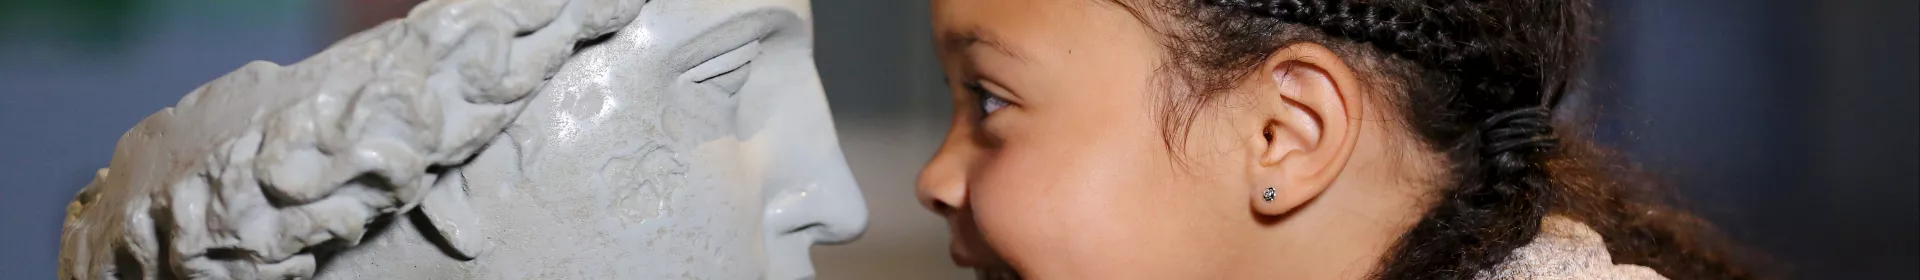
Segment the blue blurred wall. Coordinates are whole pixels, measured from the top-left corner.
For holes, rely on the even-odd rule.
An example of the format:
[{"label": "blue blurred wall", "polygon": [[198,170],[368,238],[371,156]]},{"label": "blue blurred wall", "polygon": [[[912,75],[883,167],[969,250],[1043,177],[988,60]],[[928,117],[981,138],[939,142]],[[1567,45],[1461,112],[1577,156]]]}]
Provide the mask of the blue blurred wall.
[{"label": "blue blurred wall", "polygon": [[[96,169],[106,166],[119,135],[146,116],[177,101],[185,93],[254,59],[289,64],[318,50],[325,43],[314,6],[300,1],[26,1],[10,0],[0,12],[0,116],[0,279],[53,279],[65,205]],[[93,21],[111,21],[108,27]]]},{"label": "blue blurred wall", "polygon": [[1920,135],[1920,42],[1919,4],[1914,1],[1845,0],[1809,1],[1747,0],[1630,0],[1603,2],[1611,12],[1610,36],[1597,87],[1618,99],[1604,100],[1606,116],[1604,140],[1626,149],[1635,160],[1671,179],[1686,194],[1685,203],[1715,221],[1735,239],[1771,254],[1767,270],[1806,279],[1920,279],[1920,206]]}]

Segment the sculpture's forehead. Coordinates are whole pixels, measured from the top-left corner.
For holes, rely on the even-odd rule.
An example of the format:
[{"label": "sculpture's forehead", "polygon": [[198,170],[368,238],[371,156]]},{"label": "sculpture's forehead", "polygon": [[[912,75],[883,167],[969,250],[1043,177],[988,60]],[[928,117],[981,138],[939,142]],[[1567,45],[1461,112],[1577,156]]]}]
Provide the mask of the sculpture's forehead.
[{"label": "sculpture's forehead", "polygon": [[[741,17],[757,13],[783,13],[795,18],[802,24],[810,21],[811,17],[809,0],[656,0],[645,5],[635,23],[645,26],[673,26],[702,27],[711,26]],[[705,28],[671,28],[685,32],[694,32]],[[654,30],[662,32],[675,32],[670,30]]]},{"label": "sculpture's forehead", "polygon": [[[609,43],[602,46],[600,51],[616,56],[614,64],[644,64],[640,65],[615,65],[616,68],[646,68],[632,70],[673,72],[682,71],[700,62],[745,43],[776,32],[802,36],[787,36],[792,39],[808,40],[811,27],[809,2],[805,0],[660,0],[647,3],[633,22],[616,33]],[[584,57],[593,57],[595,51],[589,51]],[[810,42],[795,46],[811,46]]]}]

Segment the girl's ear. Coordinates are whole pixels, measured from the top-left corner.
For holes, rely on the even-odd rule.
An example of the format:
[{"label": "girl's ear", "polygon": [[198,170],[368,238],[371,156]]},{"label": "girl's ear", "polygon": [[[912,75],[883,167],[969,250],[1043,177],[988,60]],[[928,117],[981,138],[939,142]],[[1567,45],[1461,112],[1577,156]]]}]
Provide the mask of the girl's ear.
[{"label": "girl's ear", "polygon": [[1300,43],[1281,47],[1263,65],[1263,72],[1246,87],[1253,90],[1255,126],[1241,128],[1253,135],[1255,152],[1250,181],[1257,183],[1250,188],[1252,204],[1256,212],[1266,215],[1283,215],[1317,197],[1327,189],[1344,169],[1355,148],[1362,121],[1358,118],[1360,87],[1352,68],[1326,47],[1311,43]]}]

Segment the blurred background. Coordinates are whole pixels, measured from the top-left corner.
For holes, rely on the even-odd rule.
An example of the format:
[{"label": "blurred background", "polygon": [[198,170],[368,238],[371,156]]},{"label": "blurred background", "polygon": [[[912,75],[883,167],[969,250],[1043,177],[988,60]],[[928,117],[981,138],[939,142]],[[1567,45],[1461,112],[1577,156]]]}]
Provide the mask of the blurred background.
[{"label": "blurred background", "polygon": [[[1586,101],[1600,109],[1600,138],[1680,186],[1688,205],[1720,224],[1735,239],[1768,255],[1791,279],[1920,279],[1920,139],[1920,42],[1920,0],[1622,0],[1600,3],[1608,22],[1607,40]],[[188,91],[253,59],[291,64],[349,33],[403,14],[413,0],[262,1],[0,0],[0,279],[53,278],[64,206],[97,168],[104,167],[120,134],[146,115],[175,102]],[[927,1],[815,0],[818,62],[843,144],[873,213],[870,233],[851,245],[815,249],[821,279],[970,279],[972,274],[949,265],[945,224],[914,203],[912,184],[916,171],[939,143],[951,109],[932,50]]]}]

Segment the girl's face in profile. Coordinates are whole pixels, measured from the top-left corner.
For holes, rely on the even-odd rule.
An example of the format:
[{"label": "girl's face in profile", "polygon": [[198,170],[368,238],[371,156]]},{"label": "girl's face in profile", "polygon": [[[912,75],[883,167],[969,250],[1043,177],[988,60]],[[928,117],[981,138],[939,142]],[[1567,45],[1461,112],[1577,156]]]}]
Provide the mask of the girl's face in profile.
[{"label": "girl's face in profile", "polygon": [[[1553,132],[1553,98],[1575,83],[1588,25],[1586,2],[1530,1],[1487,3],[1335,1],[1025,0],[932,0],[937,46],[957,109],[944,145],[922,171],[917,187],[920,203],[950,221],[954,261],[998,277],[1008,272],[1034,279],[1251,279],[1462,278],[1502,269],[1511,253],[1539,238],[1544,217],[1571,213],[1611,222],[1628,237],[1685,240],[1690,222],[1640,222],[1639,218],[1696,221],[1684,216],[1657,216],[1625,195],[1642,190],[1597,178],[1609,161],[1557,148],[1562,133]],[[1713,266],[1716,248],[1701,256],[1681,256]],[[1649,250],[1696,250],[1680,246],[1654,245]],[[1669,260],[1666,255],[1637,255],[1652,260]]]},{"label": "girl's face in profile", "polygon": [[1191,126],[1180,154],[1171,151],[1160,121],[1167,86],[1157,73],[1166,56],[1153,31],[1120,5],[1101,1],[1067,0],[934,0],[934,15],[939,51],[957,110],[945,143],[920,175],[918,189],[920,202],[949,220],[954,235],[953,256],[960,265],[989,269],[1014,268],[1026,277],[1050,279],[1156,279],[1201,278],[1213,267],[1241,265],[1222,261],[1259,259],[1223,257],[1250,250],[1244,243],[1258,223],[1240,222],[1253,219],[1248,207],[1246,166],[1256,159],[1238,151],[1261,137],[1258,131],[1233,132],[1225,119],[1199,117]]}]

